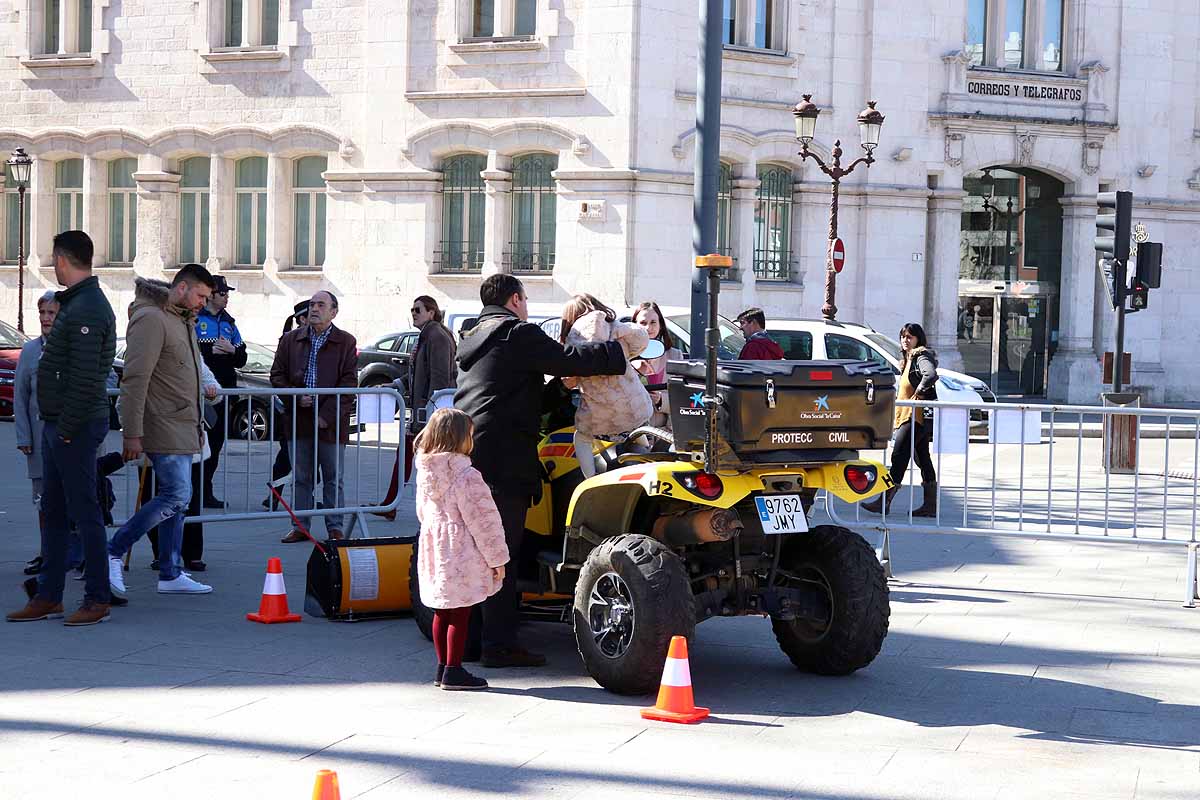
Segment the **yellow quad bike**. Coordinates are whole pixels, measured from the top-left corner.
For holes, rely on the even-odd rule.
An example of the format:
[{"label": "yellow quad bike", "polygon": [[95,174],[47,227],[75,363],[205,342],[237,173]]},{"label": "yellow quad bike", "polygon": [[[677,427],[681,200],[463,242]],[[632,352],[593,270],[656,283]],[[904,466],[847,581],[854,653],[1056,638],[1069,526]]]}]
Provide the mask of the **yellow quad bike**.
[{"label": "yellow quad bike", "polygon": [[[809,526],[808,519],[817,492],[823,490],[852,503],[883,493],[892,484],[882,465],[859,459],[857,450],[887,446],[896,392],[892,370],[870,362],[717,362],[712,345],[706,362],[672,362],[668,370],[673,433],[646,427],[628,435],[625,447],[601,446],[591,455],[605,471],[583,481],[570,426],[547,432],[539,445],[545,476],[541,500],[527,514],[525,546],[515,563],[527,618],[571,621],[586,670],[602,687],[625,695],[655,691],[672,635],[693,636],[696,623],[715,616],[769,616],[780,647],[800,670],[841,676],[866,666],[877,656],[887,632],[890,610],[886,577],[872,547],[858,534],[836,525]],[[431,613],[422,606],[413,581],[414,614],[426,635],[430,635]]]}]

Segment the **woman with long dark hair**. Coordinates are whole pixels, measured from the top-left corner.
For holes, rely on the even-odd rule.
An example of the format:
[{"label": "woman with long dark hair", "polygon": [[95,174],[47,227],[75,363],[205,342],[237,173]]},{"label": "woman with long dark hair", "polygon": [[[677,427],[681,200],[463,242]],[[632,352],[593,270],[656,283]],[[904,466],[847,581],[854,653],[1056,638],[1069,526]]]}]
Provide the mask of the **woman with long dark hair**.
[{"label": "woman with long dark hair", "polygon": [[[889,509],[909,466],[910,457],[914,458],[921,472],[923,493],[923,504],[912,512],[916,517],[934,517],[937,513],[937,477],[929,449],[932,438],[932,420],[926,417],[928,409],[896,406],[894,420],[894,440],[891,458],[890,475],[894,484],[882,497],[863,506],[867,511],[879,513],[885,506]],[[906,323],[900,330],[899,339],[904,356],[897,386],[897,400],[936,401],[937,363],[936,353],[928,348],[926,334],[921,324]]]},{"label": "woman with long dark hair", "polygon": [[[641,360],[638,366],[638,370],[649,385],[660,385],[666,382],[666,368],[669,361],[682,359],[681,351],[676,347],[672,336],[667,329],[664,315],[656,302],[647,301],[640,304],[633,314],[633,321],[645,328],[650,338],[660,340],[664,347],[664,354],[656,359]],[[666,391],[650,391],[654,412],[649,424],[661,428],[670,428],[670,417]]]}]

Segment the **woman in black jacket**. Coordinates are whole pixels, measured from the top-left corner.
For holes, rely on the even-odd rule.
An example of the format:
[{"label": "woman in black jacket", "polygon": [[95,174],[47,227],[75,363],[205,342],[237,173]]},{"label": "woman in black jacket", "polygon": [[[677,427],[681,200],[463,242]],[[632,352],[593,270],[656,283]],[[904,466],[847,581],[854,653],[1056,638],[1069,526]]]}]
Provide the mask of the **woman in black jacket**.
[{"label": "woman in black jacket", "polygon": [[[915,517],[934,517],[937,513],[937,478],[929,449],[932,438],[932,423],[930,409],[896,406],[894,420],[894,441],[891,459],[890,475],[894,485],[884,496],[863,506],[868,512],[879,513],[885,505],[890,509],[892,501],[908,469],[910,456],[915,459],[922,476],[923,504],[912,512]],[[897,387],[897,400],[936,400],[937,354],[927,347],[927,338],[922,326],[916,323],[908,323],[901,328],[899,338],[904,355]]]}]

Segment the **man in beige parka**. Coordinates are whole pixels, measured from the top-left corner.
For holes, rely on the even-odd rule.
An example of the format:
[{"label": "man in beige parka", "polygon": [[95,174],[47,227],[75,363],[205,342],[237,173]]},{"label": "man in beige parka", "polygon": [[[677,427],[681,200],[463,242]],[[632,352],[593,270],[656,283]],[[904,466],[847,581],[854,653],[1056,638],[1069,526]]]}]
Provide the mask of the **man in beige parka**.
[{"label": "man in beige parka", "polygon": [[191,495],[191,464],[193,455],[202,451],[201,358],[195,331],[195,314],[206,305],[216,281],[204,266],[191,264],[181,267],[170,284],[140,277],[135,283],[136,294],[126,338],[125,362],[120,401],[126,461],[138,459],[144,453],[153,465],[158,492],[114,534],[108,548],[110,589],[118,597],[126,597],[123,572],[123,556],[142,535],[157,526],[159,533],[159,594],[198,594],[212,592],[211,587],[194,581],[181,570],[183,522]]}]

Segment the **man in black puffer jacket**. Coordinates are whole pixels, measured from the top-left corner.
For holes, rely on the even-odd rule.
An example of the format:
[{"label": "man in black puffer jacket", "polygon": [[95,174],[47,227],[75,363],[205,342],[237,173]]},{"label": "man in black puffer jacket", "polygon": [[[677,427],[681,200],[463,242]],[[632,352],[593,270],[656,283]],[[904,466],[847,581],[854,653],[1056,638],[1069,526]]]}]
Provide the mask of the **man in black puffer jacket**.
[{"label": "man in black puffer jacket", "polygon": [[561,376],[620,375],[628,365],[622,347],[615,341],[579,347],[565,347],[545,334],[539,326],[527,323],[527,299],[522,283],[512,275],[498,274],[484,279],[480,292],[483,307],[476,326],[464,333],[457,355],[459,367],[454,407],[471,415],[475,428],[472,461],[490,487],[503,522],[511,560],[505,573],[502,589],[483,603],[483,667],[542,666],[545,657],[525,650],[517,645],[518,603],[516,584],[525,517],[532,499],[540,497],[543,473],[537,453],[544,375]]},{"label": "man in black puffer jacket", "polygon": [[116,326],[114,313],[92,272],[93,243],[83,231],[66,231],[54,237],[53,256],[56,279],[67,288],[56,295],[61,308],[46,342],[38,367],[38,400],[41,418],[46,422],[43,434],[43,482],[42,509],[45,519],[42,551],[47,561],[38,576],[38,592],[25,608],[6,617],[11,621],[32,621],[63,616],[62,600],[64,589],[69,523],[75,524],[83,543],[85,563],[85,592],[82,607],[65,621],[67,625],[91,625],[108,619],[110,602],[104,522],[97,495],[96,454],[109,429],[109,407],[105,384],[114,359]]}]

